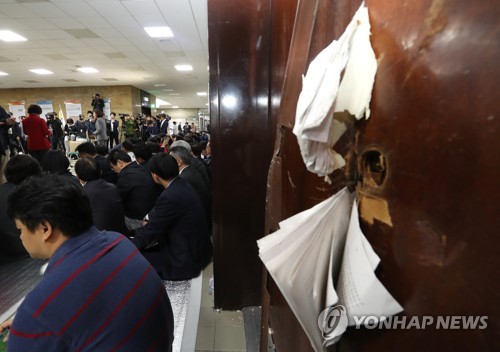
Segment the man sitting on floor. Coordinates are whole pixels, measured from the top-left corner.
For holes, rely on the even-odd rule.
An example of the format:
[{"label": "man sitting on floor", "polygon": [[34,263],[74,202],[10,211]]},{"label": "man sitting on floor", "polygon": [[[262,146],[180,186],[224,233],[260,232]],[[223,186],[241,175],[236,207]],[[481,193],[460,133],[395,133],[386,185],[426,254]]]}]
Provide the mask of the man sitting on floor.
[{"label": "man sitting on floor", "polygon": [[10,326],[8,352],[87,351],[108,351],[120,349],[126,351],[170,351],[173,339],[173,318],[171,306],[163,283],[149,264],[133,245],[123,236],[115,232],[99,231],[92,225],[92,210],[83,189],[66,178],[55,175],[33,177],[25,181],[8,197],[8,212],[21,232],[20,240],[33,258],[49,258],[48,266],[41,281],[27,296],[19,308],[13,321],[2,323],[0,332]]},{"label": "man sitting on floor", "polygon": [[144,250],[143,254],[150,261],[162,278],[169,280],[185,280],[197,277],[201,271],[210,261],[213,250],[202,204],[194,189],[190,186],[188,182],[178,176],[179,172],[178,164],[172,156],[163,153],[154,155],[151,159],[149,167],[154,181],[165,188],[157,200],[152,211],[148,215],[148,221],[145,226],[135,230],[135,237],[131,239],[137,247]]},{"label": "man sitting on floor", "polygon": [[93,222],[97,229],[101,230],[105,230],[118,232],[124,235],[128,235],[128,230],[125,223],[124,216],[124,207],[118,190],[115,185],[100,178],[101,172],[99,165],[95,158],[80,158],[76,163],[74,169],[80,183],[89,199],[92,210],[93,218]]}]

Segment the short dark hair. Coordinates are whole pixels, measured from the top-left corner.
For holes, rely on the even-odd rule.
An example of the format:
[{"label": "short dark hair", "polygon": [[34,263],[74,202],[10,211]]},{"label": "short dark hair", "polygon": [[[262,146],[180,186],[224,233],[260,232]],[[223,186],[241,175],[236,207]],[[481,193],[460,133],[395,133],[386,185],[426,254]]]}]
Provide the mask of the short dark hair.
[{"label": "short dark hair", "polygon": [[104,115],[104,114],[101,110],[97,109],[93,110],[93,113],[95,113],[97,117],[103,117]]},{"label": "short dark hair", "polygon": [[152,136],[148,138],[147,142],[151,142],[160,144],[161,140],[159,137],[155,136]]},{"label": "short dark hair", "polygon": [[7,181],[16,185],[20,184],[23,181],[30,176],[39,175],[41,174],[41,168],[38,161],[29,155],[20,154],[11,158],[7,163],[5,169],[5,177]]},{"label": "short dark hair", "polygon": [[91,155],[93,156],[97,154],[96,148],[94,144],[89,142],[85,142],[77,146],[75,149],[79,154],[86,154]]},{"label": "short dark hair", "polygon": [[152,157],[152,153],[149,147],[145,144],[137,144],[139,145],[135,145],[133,149],[133,152],[136,158],[141,158],[146,161],[150,159]]},{"label": "short dark hair", "polygon": [[28,230],[33,231],[44,221],[50,223],[52,227],[60,230],[65,236],[74,237],[86,231],[93,225],[91,208],[90,203],[83,189],[67,177],[56,175],[44,175],[39,177],[31,177],[27,179],[22,183],[9,195],[8,200],[7,212],[10,217],[18,220],[26,226]]},{"label": "short dark hair", "polygon": [[106,156],[108,154],[109,150],[108,146],[103,144],[100,144],[95,147],[97,154],[101,155],[102,156]]},{"label": "short dark hair", "polygon": [[196,143],[198,144],[194,144],[191,146],[193,155],[196,157],[200,157],[202,152],[202,148],[200,144],[201,143]]},{"label": "short dark hair", "polygon": [[42,162],[42,169],[47,172],[57,174],[63,174],[67,173],[70,163],[64,152],[59,150],[50,150],[44,155]]},{"label": "short dark hair", "polygon": [[151,140],[147,142],[146,141],[146,145],[150,150],[153,155],[154,154],[162,152],[162,149],[160,144]]},{"label": "short dark hair", "polygon": [[184,147],[180,146],[176,146],[171,148],[170,148],[169,152],[174,155],[181,159],[185,165],[190,165],[193,157],[189,150]]},{"label": "short dark hair", "polygon": [[42,114],[42,109],[39,105],[33,104],[31,104],[28,108],[27,110],[28,114],[38,114],[38,115]]},{"label": "short dark hair", "polygon": [[116,165],[118,161],[119,160],[129,163],[132,161],[131,157],[127,153],[122,150],[117,149],[119,150],[114,150],[108,155],[108,159],[109,161],[112,165]]},{"label": "short dark hair", "polygon": [[86,182],[96,180],[101,177],[101,169],[99,165],[95,159],[91,157],[92,158],[82,158],[77,161],[75,165],[75,171],[79,179]]},{"label": "short dark hair", "polygon": [[135,145],[134,141],[130,138],[128,138],[121,143],[122,148],[128,151],[133,151],[134,145]]},{"label": "short dark hair", "polygon": [[150,160],[149,165],[150,171],[165,180],[168,180],[177,177],[179,173],[179,170],[177,162],[172,156],[165,153],[160,153],[154,155]]}]

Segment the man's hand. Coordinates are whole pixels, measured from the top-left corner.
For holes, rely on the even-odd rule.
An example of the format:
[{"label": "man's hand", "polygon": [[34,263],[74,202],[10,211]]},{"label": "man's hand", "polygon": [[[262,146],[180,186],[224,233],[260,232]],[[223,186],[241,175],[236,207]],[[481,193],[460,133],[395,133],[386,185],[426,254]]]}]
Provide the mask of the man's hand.
[{"label": "man's hand", "polygon": [[[6,330],[10,328],[13,322],[13,320],[8,320],[0,324],[0,333],[2,333]],[[3,342],[7,342],[8,340],[8,336],[7,334],[3,340]]]}]

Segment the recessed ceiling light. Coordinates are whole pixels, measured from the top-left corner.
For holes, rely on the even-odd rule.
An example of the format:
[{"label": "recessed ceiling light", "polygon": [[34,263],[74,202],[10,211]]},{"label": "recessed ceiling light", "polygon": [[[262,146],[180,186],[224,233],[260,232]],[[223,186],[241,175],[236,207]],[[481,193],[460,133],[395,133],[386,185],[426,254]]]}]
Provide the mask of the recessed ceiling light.
[{"label": "recessed ceiling light", "polygon": [[175,69],[179,71],[192,71],[193,69],[194,68],[190,65],[175,65]]},{"label": "recessed ceiling light", "polygon": [[96,69],[91,67],[81,67],[77,68],[77,70],[83,73],[95,73],[100,72]]},{"label": "recessed ceiling light", "polygon": [[207,96],[207,93],[205,92],[197,92],[197,95],[200,96]]},{"label": "recessed ceiling light", "polygon": [[171,93],[168,95],[173,96],[178,96],[181,94],[177,93]]},{"label": "recessed ceiling light", "polygon": [[160,106],[171,105],[171,104],[161,99],[157,98],[156,101],[156,106]]},{"label": "recessed ceiling light", "polygon": [[178,106],[172,106],[172,108],[176,109],[180,107]]},{"label": "recessed ceiling light", "polygon": [[7,42],[26,41],[27,41],[27,39],[19,35],[18,34],[8,30],[1,30],[0,33],[0,40]]},{"label": "recessed ceiling light", "polygon": [[0,76],[4,76],[8,75],[8,73],[0,71]]},{"label": "recessed ceiling light", "polygon": [[166,38],[173,37],[173,33],[169,27],[144,27],[145,31],[147,32],[150,37],[157,38]]},{"label": "recessed ceiling light", "polygon": [[28,70],[31,72],[42,75],[52,74],[54,73],[50,71],[45,69],[30,69],[32,70]]}]

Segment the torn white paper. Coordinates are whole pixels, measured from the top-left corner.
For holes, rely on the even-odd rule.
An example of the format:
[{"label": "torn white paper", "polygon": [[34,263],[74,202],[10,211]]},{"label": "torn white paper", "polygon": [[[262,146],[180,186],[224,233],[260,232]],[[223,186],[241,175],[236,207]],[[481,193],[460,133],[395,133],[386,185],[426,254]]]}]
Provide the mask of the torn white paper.
[{"label": "torn white paper", "polygon": [[371,100],[373,86],[377,69],[377,61],[369,39],[370,35],[370,26],[368,14],[368,10],[365,6],[356,13],[360,15],[361,22],[354,33],[351,42],[349,58],[338,93],[335,103],[335,112],[342,112],[346,110],[357,119],[361,119],[364,115],[368,119],[370,115],[369,105]]},{"label": "torn white paper", "polygon": [[376,316],[388,316],[396,314],[404,310],[401,306],[392,296],[376,277],[374,271],[380,260],[373,250],[371,246],[362,233],[359,223],[358,210],[355,201],[352,210],[339,279],[336,287],[339,298],[339,303],[345,306],[348,314],[349,326],[356,325],[353,316],[371,315]]},{"label": "torn white paper", "polygon": [[335,304],[338,300],[333,284],[337,278],[341,263],[340,257],[344,247],[352,199],[346,188],[314,207],[283,222],[283,227],[276,232],[258,241],[259,255],[271,275],[309,338],[316,352],[323,351],[323,341],[322,334],[317,325],[317,320],[320,313],[325,307]]},{"label": "torn white paper", "polygon": [[[334,41],[326,48],[310,63],[306,75],[303,79],[303,87],[298,100],[295,123],[293,132],[297,137],[303,159],[308,170],[322,176],[328,175],[336,169],[345,165],[344,159],[332,149],[335,144],[346,130],[345,123],[333,120],[333,112],[345,110],[359,118],[366,112],[369,117],[369,105],[377,64],[369,39],[370,29],[368,10],[363,3],[340,38]],[[346,68],[342,82],[340,82],[341,73]]]}]

